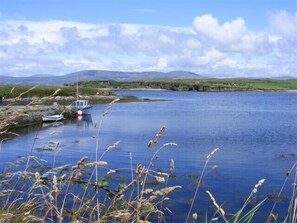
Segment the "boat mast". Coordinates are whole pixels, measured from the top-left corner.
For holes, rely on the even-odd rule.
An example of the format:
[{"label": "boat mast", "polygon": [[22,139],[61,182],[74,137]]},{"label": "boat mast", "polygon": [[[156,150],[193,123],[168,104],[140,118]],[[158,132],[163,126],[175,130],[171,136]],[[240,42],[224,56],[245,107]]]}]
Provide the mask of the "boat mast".
[{"label": "boat mast", "polygon": [[78,74],[77,76],[77,80],[76,93],[76,100],[78,100]]}]

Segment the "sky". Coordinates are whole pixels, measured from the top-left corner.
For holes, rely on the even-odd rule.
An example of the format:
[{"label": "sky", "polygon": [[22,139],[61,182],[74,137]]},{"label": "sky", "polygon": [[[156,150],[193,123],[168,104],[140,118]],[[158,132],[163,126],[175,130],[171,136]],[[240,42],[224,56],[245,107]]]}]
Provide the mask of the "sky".
[{"label": "sky", "polygon": [[297,0],[119,0],[0,0],[0,75],[11,76],[27,76],[39,74],[45,74],[64,75],[68,73],[85,70],[144,71],[157,71],[168,72],[178,70],[188,71],[211,77],[277,77],[292,76],[297,78]]}]

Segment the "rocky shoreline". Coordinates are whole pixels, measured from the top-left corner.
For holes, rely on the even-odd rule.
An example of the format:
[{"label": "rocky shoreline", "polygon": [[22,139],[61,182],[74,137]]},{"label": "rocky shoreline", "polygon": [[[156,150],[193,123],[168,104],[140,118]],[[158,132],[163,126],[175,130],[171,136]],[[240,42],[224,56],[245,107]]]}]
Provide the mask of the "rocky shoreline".
[{"label": "rocky shoreline", "polygon": [[31,105],[23,106],[21,105],[5,106],[0,109],[1,112],[0,117],[0,131],[4,131],[10,129],[27,126],[40,123],[42,122],[42,117],[45,116],[57,114],[63,114],[65,118],[73,117],[75,115],[75,111],[68,107],[56,104],[51,105]]},{"label": "rocky shoreline", "polygon": [[[44,97],[46,98],[31,97],[15,99],[7,99],[3,100],[3,105],[21,105],[36,104],[51,105],[55,103],[62,105],[69,105],[76,100],[76,97],[72,96],[56,96],[54,97]],[[89,100],[91,104],[92,103],[108,103],[117,98],[120,98],[122,102],[123,101],[135,101],[140,100],[136,97],[132,96],[123,96],[111,95],[107,96],[99,95],[91,95],[89,96],[81,96],[80,99]]]},{"label": "rocky shoreline", "polygon": [[[68,97],[64,96],[58,96],[54,97],[41,98],[35,97],[29,98],[7,99],[4,100],[3,106],[0,106],[0,133],[9,129],[27,126],[37,124],[42,122],[42,117],[45,116],[57,114],[63,114],[65,118],[70,118],[76,116],[76,111],[69,106],[76,98],[72,96]],[[132,96],[117,96],[115,95],[111,96],[94,95],[90,96],[85,96],[80,98],[82,99],[89,100],[92,104],[99,103],[109,103],[116,98],[120,98],[120,102],[125,102],[137,101],[141,100]]]}]

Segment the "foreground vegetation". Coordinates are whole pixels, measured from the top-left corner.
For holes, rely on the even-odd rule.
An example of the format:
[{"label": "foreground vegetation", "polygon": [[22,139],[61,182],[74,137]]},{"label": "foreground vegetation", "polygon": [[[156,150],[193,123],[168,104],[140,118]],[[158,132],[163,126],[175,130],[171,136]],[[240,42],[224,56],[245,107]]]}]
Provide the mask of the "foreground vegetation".
[{"label": "foreground vegetation", "polygon": [[[166,126],[162,127],[148,142],[146,150],[152,152],[152,156],[137,164],[133,162],[133,154],[129,153],[130,168],[122,170],[122,167],[110,168],[105,158],[107,153],[115,152],[121,141],[115,142],[107,148],[100,148],[101,128],[104,118],[108,115],[114,103],[119,101],[115,98],[102,113],[99,123],[95,123],[95,133],[92,137],[96,139],[95,156],[91,160],[85,156],[73,163],[61,166],[47,165],[47,161],[34,156],[21,157],[0,173],[0,222],[125,222],[147,223],[152,222],[166,222],[167,217],[165,213],[168,200],[173,198],[175,192],[182,189],[180,185],[172,185],[171,180],[176,168],[174,160],[169,161],[168,171],[161,171],[155,168],[160,153],[165,149],[174,149],[177,145],[173,142],[160,144],[160,140],[166,132]],[[265,198],[257,204],[251,205],[262,186],[265,186],[265,179],[261,179],[251,186],[251,191],[237,212],[231,214],[224,211],[225,207],[217,201],[210,191],[205,191],[209,198],[209,202],[213,205],[214,211],[206,215],[205,219],[201,219],[193,208],[194,204],[197,200],[198,191],[202,190],[201,183],[212,156],[218,155],[219,148],[214,148],[205,159],[204,165],[196,183],[185,221],[183,222],[257,222],[255,215],[266,200]],[[297,163],[294,163],[286,178],[285,182],[278,195],[280,198],[284,186],[288,183],[289,176],[294,175],[293,187],[291,200],[287,210],[287,215],[283,222],[294,223],[297,219],[297,200],[296,195]],[[278,222],[278,217],[274,210],[276,201],[267,218],[267,222]],[[130,177],[123,182],[118,180],[123,173],[122,171],[128,172]],[[51,147],[51,152],[58,152],[60,148],[59,142]],[[4,138],[9,132],[0,132],[0,137]],[[36,139],[32,141],[32,153]],[[0,152],[2,142],[0,138]]]},{"label": "foreground vegetation", "polygon": [[79,83],[81,86],[90,87],[102,88],[123,89],[160,89],[180,91],[253,91],[257,90],[268,91],[296,90],[297,90],[297,79],[291,80],[284,80],[262,79],[199,79],[197,80],[155,80],[133,81],[122,81],[124,82],[116,81],[88,81]]},{"label": "foreground vegetation", "polygon": [[[22,157],[4,170],[0,176],[0,222],[122,222],[136,222],[140,223],[159,222],[166,222],[170,214],[167,204],[169,200],[174,198],[174,192],[183,188],[178,185],[171,185],[170,181],[175,169],[174,159],[170,161],[169,171],[165,172],[155,169],[154,165],[161,150],[172,149],[177,145],[171,142],[158,146],[159,140],[165,132],[165,127],[162,127],[158,133],[148,143],[149,149],[154,151],[152,157],[143,163],[135,165],[132,153],[130,156],[131,168],[126,170],[130,174],[130,178],[120,182],[116,179],[122,175],[124,170],[120,167],[116,169],[108,168],[108,163],[104,160],[106,153],[115,152],[121,141],[116,142],[105,149],[95,148],[96,158],[90,161],[86,156],[74,163],[61,166],[47,165],[46,161],[34,156]],[[217,147],[207,156],[190,203],[187,216],[183,222],[229,222],[238,223],[257,222],[255,216],[267,198],[258,203],[254,204],[258,192],[265,183],[265,179],[261,179],[252,187],[249,195],[236,213],[232,214],[224,212],[225,207],[218,203],[210,191],[204,191],[209,198],[209,203],[213,205],[214,210],[202,219],[192,207],[197,200],[198,191],[202,190],[201,183],[209,162],[219,149]],[[296,222],[296,196],[294,188],[287,215],[283,222],[291,223]],[[278,222],[277,215],[274,211],[274,206],[267,218],[267,222]],[[51,152],[58,152],[60,146],[56,144]],[[96,133],[99,134],[99,128]],[[296,168],[296,163],[293,168]]]}]

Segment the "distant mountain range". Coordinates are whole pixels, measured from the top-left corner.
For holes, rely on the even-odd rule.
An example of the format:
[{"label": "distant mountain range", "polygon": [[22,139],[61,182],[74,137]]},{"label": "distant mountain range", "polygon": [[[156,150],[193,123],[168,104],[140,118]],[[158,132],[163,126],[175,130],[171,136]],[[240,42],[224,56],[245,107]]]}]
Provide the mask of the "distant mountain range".
[{"label": "distant mountain range", "polygon": [[0,76],[0,85],[16,84],[19,85],[37,85],[35,84],[44,85],[61,85],[74,83],[78,81],[109,80],[126,81],[130,81],[160,79],[174,80],[175,79],[193,79],[206,78],[192,72],[181,71],[163,72],[157,72],[153,71],[149,72],[126,72],[116,71],[94,70],[85,70],[83,71],[75,72],[61,76],[57,76],[48,74],[39,74],[31,76],[25,77],[16,77]]}]

